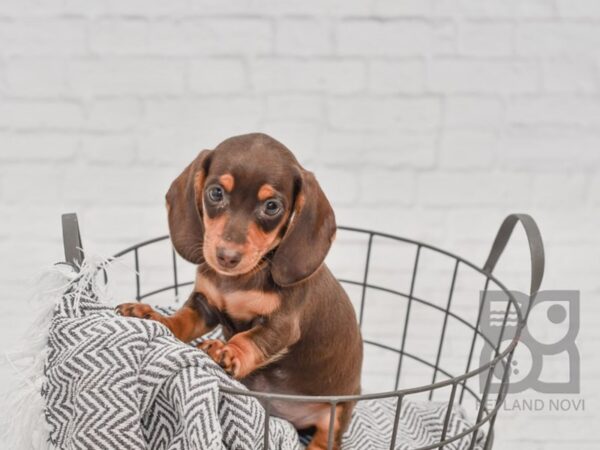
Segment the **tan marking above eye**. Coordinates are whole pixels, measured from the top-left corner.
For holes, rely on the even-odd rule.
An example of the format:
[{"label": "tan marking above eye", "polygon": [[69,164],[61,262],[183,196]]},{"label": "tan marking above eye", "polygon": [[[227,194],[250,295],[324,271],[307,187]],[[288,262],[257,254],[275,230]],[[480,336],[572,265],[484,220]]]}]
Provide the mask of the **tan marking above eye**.
[{"label": "tan marking above eye", "polygon": [[219,181],[220,183],[227,192],[231,192],[233,189],[235,184],[235,180],[232,174],[224,174],[219,177]]},{"label": "tan marking above eye", "polygon": [[267,184],[265,184],[260,187],[257,196],[260,201],[268,200],[266,199],[273,197],[274,193],[275,195],[275,190],[272,185]]}]

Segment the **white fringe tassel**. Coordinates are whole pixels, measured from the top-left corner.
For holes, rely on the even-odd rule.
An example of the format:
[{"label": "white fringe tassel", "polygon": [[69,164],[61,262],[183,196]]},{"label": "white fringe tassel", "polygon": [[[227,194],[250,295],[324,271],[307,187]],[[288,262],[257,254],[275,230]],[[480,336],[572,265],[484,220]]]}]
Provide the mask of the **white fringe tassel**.
[{"label": "white fringe tassel", "polygon": [[107,297],[106,287],[97,281],[98,269],[107,267],[108,261],[98,258],[87,258],[82,265],[78,274],[67,264],[54,266],[40,275],[34,283],[32,301],[35,311],[40,311],[23,340],[24,344],[21,350],[4,354],[4,364],[10,365],[15,373],[15,386],[9,390],[0,413],[0,447],[13,450],[55,450],[49,442],[49,430],[45,417],[45,401],[40,393],[45,382],[44,370],[47,354],[47,343],[50,325],[55,308],[61,301],[65,292],[75,280],[74,289],[68,295],[72,296],[73,306],[77,308],[80,298],[87,295],[85,286],[91,286],[94,293],[102,299]]}]

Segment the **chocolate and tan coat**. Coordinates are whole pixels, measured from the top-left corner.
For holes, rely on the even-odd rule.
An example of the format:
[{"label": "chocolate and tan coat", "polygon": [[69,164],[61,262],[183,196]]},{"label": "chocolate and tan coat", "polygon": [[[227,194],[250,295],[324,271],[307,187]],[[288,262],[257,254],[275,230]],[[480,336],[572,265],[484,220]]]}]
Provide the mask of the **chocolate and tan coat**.
[{"label": "chocolate and tan coat", "polygon": [[[248,134],[227,139],[213,150],[203,150],[172,184],[166,196],[172,244],[182,257],[198,265],[194,291],[181,309],[171,316],[160,315],[147,304],[133,303],[120,305],[117,310],[124,315],[158,320],[164,324],[181,340],[188,342],[206,333],[221,324],[227,341],[207,341],[200,346],[228,372],[251,389],[279,393],[309,395],[347,395],[359,393],[362,358],[362,342],[353,308],[344,290],[323,262],[333,240],[336,228],[333,210],[312,173],[303,169],[290,151],[275,139],[263,134]],[[309,449],[326,449],[330,419],[329,404],[276,402],[271,405],[275,414],[290,421],[299,429],[317,427]],[[353,405],[348,403],[337,406],[334,435],[336,448],[349,421]]]}]

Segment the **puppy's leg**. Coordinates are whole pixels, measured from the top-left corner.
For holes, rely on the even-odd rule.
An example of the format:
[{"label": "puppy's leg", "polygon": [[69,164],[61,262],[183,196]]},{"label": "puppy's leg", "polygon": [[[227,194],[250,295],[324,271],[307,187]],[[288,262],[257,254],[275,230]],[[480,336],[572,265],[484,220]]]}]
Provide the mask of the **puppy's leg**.
[{"label": "puppy's leg", "polygon": [[219,340],[208,340],[197,346],[204,351],[229,374],[237,379],[242,379],[259,367],[266,364],[267,356],[256,344],[252,339],[251,334],[251,330],[234,335],[227,343]]},{"label": "puppy's leg", "polygon": [[315,424],[316,430],[314,435],[306,450],[341,450],[341,441],[342,435],[349,423],[353,404],[344,403],[336,406],[335,413],[332,447],[328,449],[329,436],[330,432],[331,409],[327,407],[327,410]]},{"label": "puppy's leg", "polygon": [[118,314],[129,317],[134,317],[153,320],[157,321],[165,325],[176,337],[184,342],[188,342],[201,336],[212,330],[219,323],[216,315],[208,306],[205,299],[201,294],[194,292],[182,307],[172,315],[166,316],[159,313],[149,305],[142,303],[127,303],[117,306],[116,310]]},{"label": "puppy's leg", "polygon": [[235,335],[225,343],[207,342],[205,347],[202,343],[199,347],[205,349],[211,358],[225,369],[229,374],[238,379],[243,379],[255,370],[272,362],[285,355],[289,346],[298,341],[300,334],[297,318],[286,313],[281,313],[270,317],[267,322]]}]

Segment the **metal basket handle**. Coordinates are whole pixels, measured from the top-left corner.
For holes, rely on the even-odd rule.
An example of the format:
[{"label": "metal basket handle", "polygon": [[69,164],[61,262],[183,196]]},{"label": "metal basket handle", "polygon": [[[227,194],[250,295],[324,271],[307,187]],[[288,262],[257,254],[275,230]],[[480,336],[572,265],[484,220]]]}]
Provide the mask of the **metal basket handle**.
[{"label": "metal basket handle", "polygon": [[511,236],[517,222],[521,222],[526,234],[530,248],[531,260],[531,276],[530,297],[534,296],[540,288],[544,273],[545,261],[543,241],[538,226],[532,217],[527,214],[510,214],[505,219],[500,227],[493,244],[483,270],[491,274],[504,250],[508,241]]},{"label": "metal basket handle", "polygon": [[79,271],[79,268],[84,259],[84,254],[82,244],[81,236],[78,223],[77,215],[73,213],[62,214],[62,227],[65,261]]}]

